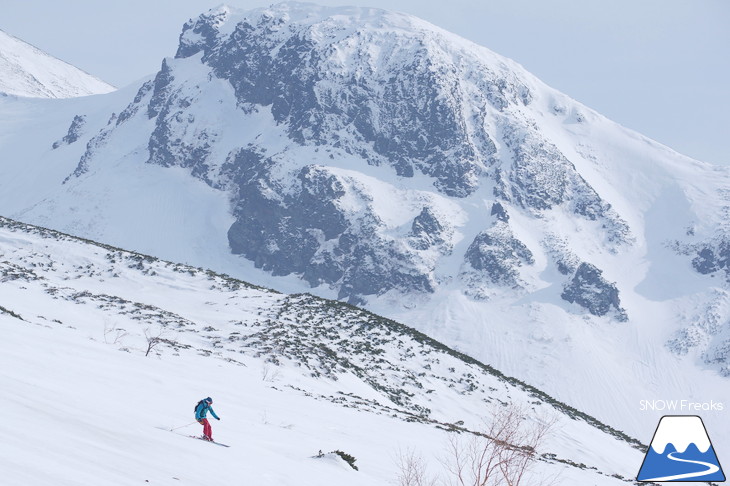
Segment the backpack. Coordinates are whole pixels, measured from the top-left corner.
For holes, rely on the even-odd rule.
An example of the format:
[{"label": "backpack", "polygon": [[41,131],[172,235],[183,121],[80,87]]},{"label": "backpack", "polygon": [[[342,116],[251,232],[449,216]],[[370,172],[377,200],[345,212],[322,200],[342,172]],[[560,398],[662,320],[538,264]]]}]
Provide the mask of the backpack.
[{"label": "backpack", "polygon": [[203,400],[200,400],[196,405],[194,409],[194,412],[197,412],[198,407],[203,403]]}]

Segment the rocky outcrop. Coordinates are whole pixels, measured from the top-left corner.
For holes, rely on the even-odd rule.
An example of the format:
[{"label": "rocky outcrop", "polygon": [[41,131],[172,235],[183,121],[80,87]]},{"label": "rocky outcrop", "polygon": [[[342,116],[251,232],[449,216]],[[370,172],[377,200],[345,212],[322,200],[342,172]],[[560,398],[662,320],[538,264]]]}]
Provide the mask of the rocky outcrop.
[{"label": "rocky outcrop", "polygon": [[578,172],[575,167],[559,149],[533,128],[517,124],[504,126],[504,141],[512,152],[511,165],[503,165],[498,168],[496,176],[495,196],[514,203],[528,210],[538,212],[552,209],[557,206],[565,206],[574,214],[591,221],[600,221],[608,243],[619,245],[629,243],[632,239],[628,225],[597,193]]},{"label": "rocky outcrop", "polygon": [[60,140],[53,143],[52,148],[56,149],[63,145],[68,145],[73,143],[77,141],[80,137],[83,132],[83,129],[86,123],[86,115],[75,115],[70,126],[66,135]]},{"label": "rocky outcrop", "polygon": [[[297,274],[313,286],[326,284],[338,287],[339,297],[360,303],[364,296],[378,294],[394,289],[406,292],[430,292],[434,291],[433,265],[418,252],[382,231],[382,222],[369,204],[368,195],[359,193],[353,182],[331,173],[327,168],[314,165],[305,166],[293,177],[282,182],[274,179],[270,173],[275,161],[251,150],[242,150],[228,161],[225,169],[238,189],[234,214],[237,218],[228,234],[232,252],[241,254],[275,275]],[[358,199],[362,206],[359,212],[349,211],[340,203],[345,197]],[[436,222],[422,213],[416,219],[427,225]]]},{"label": "rocky outcrop", "polygon": [[446,243],[446,239],[445,235],[446,229],[444,225],[439,219],[430,207],[426,206],[416,218],[414,218],[409,236],[409,242],[416,250],[427,250],[434,247],[441,247]]},{"label": "rocky outcrop", "polygon": [[496,201],[492,206],[490,215],[496,217],[497,220],[507,223],[509,220],[509,216],[506,210],[502,204]]},{"label": "rocky outcrop", "polygon": [[666,344],[671,351],[679,356],[684,356],[693,351],[702,356],[704,363],[715,368],[724,376],[730,376],[730,291],[716,287],[708,296],[707,300],[697,302],[689,314],[689,325],[678,330]]},{"label": "rocky outcrop", "polygon": [[584,262],[579,266],[570,282],[565,287],[561,297],[568,302],[577,304],[584,308],[591,314],[597,316],[605,316],[612,313],[620,321],[627,321],[626,311],[620,305],[619,292],[615,284],[609,282],[602,277],[603,272],[593,265]]},{"label": "rocky outcrop", "polygon": [[487,284],[511,287],[520,287],[519,268],[524,265],[531,265],[535,262],[533,255],[526,245],[515,237],[506,223],[498,222],[488,230],[482,232],[477,235],[468,248],[465,255],[465,261],[471,269],[465,272],[481,276]]},{"label": "rocky outcrop", "polygon": [[546,254],[552,259],[559,273],[563,275],[572,275],[578,268],[581,262],[571,249],[568,240],[554,233],[547,233],[542,241],[542,245]]},{"label": "rocky outcrop", "polygon": [[89,171],[89,166],[91,159],[93,159],[97,152],[101,150],[107,144],[109,137],[111,137],[114,131],[114,127],[118,119],[117,114],[113,112],[105,127],[100,130],[98,134],[91,138],[87,144],[86,149],[75,169],[71,174],[64,179],[63,184],[65,184],[73,178],[77,178],[85,174]]},{"label": "rocky outcrop", "polygon": [[696,248],[696,255],[692,260],[692,265],[696,271],[702,274],[711,274],[722,270],[725,272],[727,280],[730,281],[730,239],[720,239],[716,242],[708,243],[700,246]]}]

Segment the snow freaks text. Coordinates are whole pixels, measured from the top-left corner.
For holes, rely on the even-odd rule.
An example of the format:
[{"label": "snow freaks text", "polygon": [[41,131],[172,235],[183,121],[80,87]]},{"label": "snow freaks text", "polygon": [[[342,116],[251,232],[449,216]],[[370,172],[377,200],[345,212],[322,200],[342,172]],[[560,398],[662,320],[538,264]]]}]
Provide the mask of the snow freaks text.
[{"label": "snow freaks text", "polygon": [[724,403],[712,401],[706,402],[696,402],[688,400],[666,400],[660,399],[658,400],[640,400],[640,411],[653,411],[686,412],[701,412],[699,411],[710,412],[715,411],[719,412],[724,410]]}]

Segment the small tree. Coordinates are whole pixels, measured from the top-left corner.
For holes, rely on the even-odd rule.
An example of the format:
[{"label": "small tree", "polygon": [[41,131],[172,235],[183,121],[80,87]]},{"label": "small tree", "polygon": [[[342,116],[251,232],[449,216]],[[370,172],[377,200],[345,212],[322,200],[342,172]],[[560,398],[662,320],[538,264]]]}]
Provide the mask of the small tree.
[{"label": "small tree", "polygon": [[406,451],[399,450],[396,459],[399,472],[398,477],[398,486],[435,486],[438,484],[436,478],[429,477],[427,473],[426,463],[421,456],[416,454],[413,450],[409,449]]},{"label": "small tree", "polygon": [[538,451],[544,442],[556,420],[541,418],[529,422],[524,411],[517,407],[512,406],[503,408],[496,408],[492,414],[491,420],[483,433],[471,435],[467,440],[453,435],[449,440],[447,456],[443,463],[449,474],[449,484],[461,486],[545,486],[554,483],[554,479],[537,478],[530,473],[539,457]]},{"label": "small tree", "polygon": [[128,334],[125,330],[117,327],[113,324],[105,324],[104,331],[104,340],[106,344],[121,344],[123,340]]},{"label": "small tree", "polygon": [[449,484],[461,486],[485,486],[499,484],[499,454],[497,442],[485,437],[472,435],[466,439],[451,434],[448,441],[447,452],[448,459],[443,464],[449,475]]},{"label": "small tree", "polygon": [[331,453],[338,455],[339,456],[355,470],[359,470],[359,468],[355,465],[356,459],[355,457],[347,453],[340,450],[336,450]]},{"label": "small tree", "polygon": [[144,356],[148,356],[153,349],[160,343],[166,341],[163,337],[166,330],[160,326],[156,331],[152,331],[149,327],[144,329],[144,335],[147,342],[147,348]]},{"label": "small tree", "polygon": [[498,415],[497,421],[503,423],[500,427],[502,444],[499,448],[499,466],[501,475],[507,486],[534,485],[547,485],[554,481],[543,478],[532,478],[530,473],[539,457],[538,453],[555,422],[555,419],[543,419],[539,418],[529,423],[522,409],[511,408]]}]

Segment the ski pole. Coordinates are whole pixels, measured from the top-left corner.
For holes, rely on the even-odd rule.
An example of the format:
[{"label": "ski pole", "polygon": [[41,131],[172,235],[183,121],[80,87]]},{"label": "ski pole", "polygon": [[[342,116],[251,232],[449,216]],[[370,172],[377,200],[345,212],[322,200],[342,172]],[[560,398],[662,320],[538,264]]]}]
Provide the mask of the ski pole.
[{"label": "ski pole", "polygon": [[197,423],[197,419],[196,421],[180,426],[169,429],[171,430],[169,431],[173,431],[180,428],[186,427],[195,423]]}]

